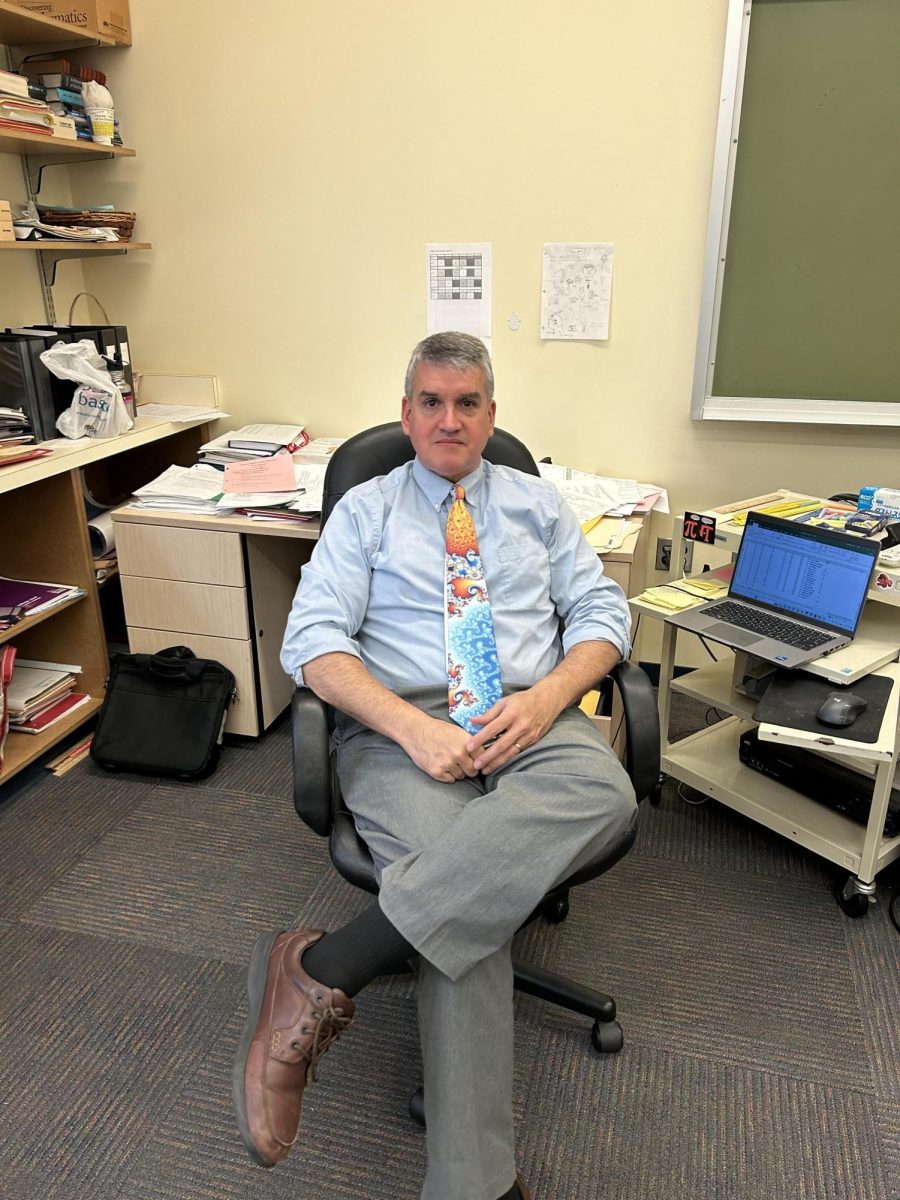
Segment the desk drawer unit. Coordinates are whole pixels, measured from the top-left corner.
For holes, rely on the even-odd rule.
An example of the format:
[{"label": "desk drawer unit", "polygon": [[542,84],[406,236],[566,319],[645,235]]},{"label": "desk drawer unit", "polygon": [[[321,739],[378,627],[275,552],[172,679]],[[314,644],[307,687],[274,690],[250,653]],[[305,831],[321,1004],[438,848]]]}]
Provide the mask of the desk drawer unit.
[{"label": "desk drawer unit", "polygon": [[233,671],[240,700],[229,709],[226,732],[258,737],[290,702],[294,684],[281,668],[279,651],[301,566],[308,559],[314,542],[219,529],[198,529],[176,525],[171,514],[162,514],[159,523],[122,519],[115,521],[123,600],[131,650],[136,653],[154,652],[172,645],[185,645],[200,657],[218,660]]}]

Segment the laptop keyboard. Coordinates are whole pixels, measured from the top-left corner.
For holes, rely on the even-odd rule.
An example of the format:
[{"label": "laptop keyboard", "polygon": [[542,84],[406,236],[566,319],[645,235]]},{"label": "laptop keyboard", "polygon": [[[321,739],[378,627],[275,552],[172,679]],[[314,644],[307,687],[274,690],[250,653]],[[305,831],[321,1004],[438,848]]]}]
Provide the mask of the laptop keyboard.
[{"label": "laptop keyboard", "polygon": [[800,649],[810,650],[833,639],[834,635],[803,627],[769,613],[760,611],[726,600],[705,610],[705,615],[720,619],[763,636],[770,637]]}]

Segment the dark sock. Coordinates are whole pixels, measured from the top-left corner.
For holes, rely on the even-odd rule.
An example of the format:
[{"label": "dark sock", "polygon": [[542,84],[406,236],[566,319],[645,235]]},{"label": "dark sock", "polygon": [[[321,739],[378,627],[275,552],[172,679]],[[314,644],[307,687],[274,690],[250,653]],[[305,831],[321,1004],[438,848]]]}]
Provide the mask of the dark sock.
[{"label": "dark sock", "polygon": [[376,977],[401,969],[408,960],[416,955],[414,947],[402,937],[375,902],[358,917],[339,929],[326,935],[305,952],[302,959],[303,967],[314,979],[330,988],[339,988],[352,997]]}]

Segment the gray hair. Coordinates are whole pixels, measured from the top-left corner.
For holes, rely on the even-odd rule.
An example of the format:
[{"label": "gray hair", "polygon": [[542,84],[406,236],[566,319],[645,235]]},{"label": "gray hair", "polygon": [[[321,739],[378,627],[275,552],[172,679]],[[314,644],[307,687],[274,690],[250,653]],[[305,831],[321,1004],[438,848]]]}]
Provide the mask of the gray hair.
[{"label": "gray hair", "polygon": [[470,368],[480,368],[484,373],[488,402],[493,401],[494,379],[491,361],[486,347],[482,341],[475,336],[461,332],[441,332],[428,336],[416,346],[410,359],[405,378],[405,395],[411,400],[415,372],[420,363],[426,362],[450,367],[458,371],[464,371]]}]

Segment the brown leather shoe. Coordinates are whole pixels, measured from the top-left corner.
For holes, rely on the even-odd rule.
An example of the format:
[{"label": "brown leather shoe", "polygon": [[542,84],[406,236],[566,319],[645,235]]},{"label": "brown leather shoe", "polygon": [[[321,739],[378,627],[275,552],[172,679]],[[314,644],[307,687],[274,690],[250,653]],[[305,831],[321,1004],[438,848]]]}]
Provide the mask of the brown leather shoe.
[{"label": "brown leather shoe", "polygon": [[247,980],[249,1011],[233,1068],[233,1094],[239,1129],[248,1152],[259,1165],[270,1168],[287,1155],[296,1139],[305,1085],[314,1080],[318,1060],[347,1027],[355,1014],[355,1003],[340,990],[324,987],[308,975],[300,963],[303,953],[323,936],[323,931],[306,929],[292,932],[277,931],[259,936],[252,951]]},{"label": "brown leather shoe", "polygon": [[516,1183],[520,1199],[521,1200],[533,1200],[532,1195],[521,1174],[517,1172]]}]

